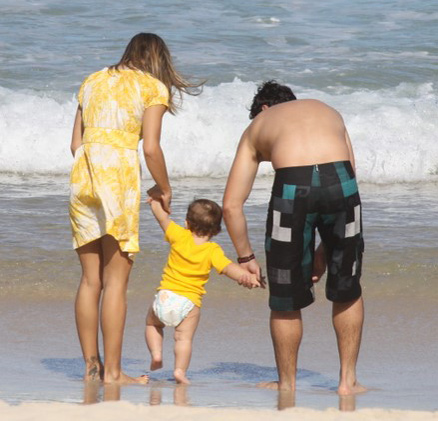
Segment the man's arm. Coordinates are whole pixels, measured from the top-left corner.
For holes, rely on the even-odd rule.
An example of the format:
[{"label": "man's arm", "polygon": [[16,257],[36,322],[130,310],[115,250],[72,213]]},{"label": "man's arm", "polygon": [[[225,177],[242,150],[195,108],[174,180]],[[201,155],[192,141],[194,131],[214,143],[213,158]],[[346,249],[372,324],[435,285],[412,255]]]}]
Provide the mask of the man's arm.
[{"label": "man's arm", "polygon": [[78,106],[77,111],[75,118],[73,129],[71,145],[71,151],[73,156],[75,156],[76,151],[82,144],[83,129],[82,110],[80,106]]},{"label": "man's arm", "polygon": [[[246,218],[243,211],[243,206],[251,191],[258,168],[259,163],[256,149],[251,143],[247,129],[242,135],[228,179],[224,195],[223,204],[224,220],[229,234],[239,257],[245,257],[254,254],[248,237]],[[258,264],[253,260],[243,266],[248,269],[253,273],[260,275]]]},{"label": "man's arm", "polygon": [[171,220],[168,213],[164,210],[162,204],[160,200],[156,200],[151,197],[147,198],[147,203],[150,204],[151,209],[153,214],[164,232],[166,231],[168,227],[171,222]]},{"label": "man's arm", "polygon": [[161,200],[165,211],[170,213],[171,189],[164,157],[160,144],[162,120],[163,116],[167,109],[166,106],[159,104],[147,108],[144,112],[142,123],[143,150],[147,167],[156,183],[159,189],[155,191],[160,193],[152,196],[155,199]]}]

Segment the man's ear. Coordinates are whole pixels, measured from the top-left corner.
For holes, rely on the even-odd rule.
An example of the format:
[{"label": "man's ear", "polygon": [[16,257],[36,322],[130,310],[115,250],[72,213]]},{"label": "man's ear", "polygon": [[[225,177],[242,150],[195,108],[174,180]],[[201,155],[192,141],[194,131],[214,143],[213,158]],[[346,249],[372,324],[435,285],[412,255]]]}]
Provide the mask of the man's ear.
[{"label": "man's ear", "polygon": [[263,104],[261,108],[262,111],[264,111],[270,107],[266,104]]}]

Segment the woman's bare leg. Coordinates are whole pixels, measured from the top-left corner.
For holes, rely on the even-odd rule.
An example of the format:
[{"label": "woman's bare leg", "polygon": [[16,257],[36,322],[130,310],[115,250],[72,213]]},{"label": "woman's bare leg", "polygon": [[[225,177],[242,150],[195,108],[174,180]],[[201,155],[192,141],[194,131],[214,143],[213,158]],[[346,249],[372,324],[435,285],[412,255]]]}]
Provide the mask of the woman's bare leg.
[{"label": "woman's bare leg", "polygon": [[82,268],[82,275],[75,302],[75,315],[78,334],[86,367],[84,380],[98,380],[102,379],[103,373],[103,367],[100,357],[98,347],[99,309],[99,305],[102,288],[102,270],[103,266],[101,244],[99,239],[83,246],[77,249],[77,251]]},{"label": "woman's bare leg", "polygon": [[145,376],[137,378],[132,378],[121,372],[121,359],[123,338],[127,308],[126,295],[129,276],[132,266],[132,262],[125,253],[120,250],[118,242],[111,235],[106,235],[101,238],[102,244],[104,266],[103,273],[103,292],[101,310],[101,326],[103,335],[104,349],[104,383],[147,383],[149,377]]},{"label": "woman's bare leg", "polygon": [[146,320],[145,338],[147,346],[151,355],[151,361],[150,370],[156,370],[162,368],[163,364],[162,361],[163,339],[163,331],[164,325],[156,316],[153,311],[152,306],[148,312]]},{"label": "woman's bare leg", "polygon": [[192,351],[192,341],[200,319],[200,307],[195,306],[188,315],[175,329],[175,333],[174,337],[175,341],[174,351],[175,355],[175,361],[174,376],[178,384],[188,384],[190,383],[186,376],[186,373],[190,363]]}]

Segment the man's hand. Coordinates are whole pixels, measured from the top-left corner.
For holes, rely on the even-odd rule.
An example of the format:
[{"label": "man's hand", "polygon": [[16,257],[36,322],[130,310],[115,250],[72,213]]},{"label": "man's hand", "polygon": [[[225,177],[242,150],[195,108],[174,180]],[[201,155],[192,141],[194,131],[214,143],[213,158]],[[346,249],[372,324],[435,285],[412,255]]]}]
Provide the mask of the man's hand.
[{"label": "man's hand", "polygon": [[238,281],[237,280],[238,284],[246,288],[251,289],[255,288],[262,287],[261,283],[258,281],[256,275],[252,274],[248,272],[245,272],[245,273],[241,275]]},{"label": "man's hand", "polygon": [[256,260],[257,259],[254,259],[250,261],[245,263],[241,263],[240,266],[247,271],[252,274],[255,275],[256,279],[258,282],[260,287],[264,289],[266,288],[266,285],[265,278],[262,274],[260,266]]}]

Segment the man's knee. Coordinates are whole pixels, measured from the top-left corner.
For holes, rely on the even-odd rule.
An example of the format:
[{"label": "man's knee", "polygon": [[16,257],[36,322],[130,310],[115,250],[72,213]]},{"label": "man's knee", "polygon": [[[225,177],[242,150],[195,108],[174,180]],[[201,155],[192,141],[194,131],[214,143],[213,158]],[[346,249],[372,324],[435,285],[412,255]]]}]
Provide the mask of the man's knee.
[{"label": "man's knee", "polygon": [[271,320],[289,320],[300,319],[301,317],[301,310],[291,311],[279,311],[271,310],[271,314],[270,316]]}]

